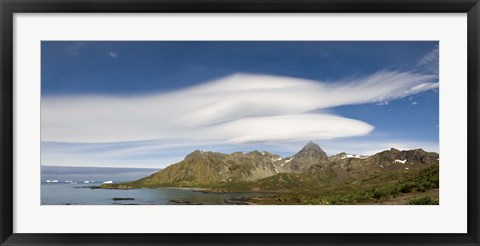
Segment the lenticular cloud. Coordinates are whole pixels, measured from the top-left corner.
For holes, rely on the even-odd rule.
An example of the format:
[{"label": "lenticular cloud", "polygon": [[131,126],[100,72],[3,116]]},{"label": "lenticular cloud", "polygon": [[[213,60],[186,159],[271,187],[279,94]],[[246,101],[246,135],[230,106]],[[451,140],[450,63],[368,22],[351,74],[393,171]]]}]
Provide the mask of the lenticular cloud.
[{"label": "lenticular cloud", "polygon": [[237,74],[217,80],[172,92],[129,97],[121,97],[105,95],[49,96],[42,98],[42,141],[96,143],[135,141],[154,139],[163,139],[187,141],[224,141],[232,143],[242,143],[297,140],[326,139],[366,135],[373,130],[373,126],[361,121],[324,113],[313,113],[336,106],[382,102],[401,98],[439,87],[434,76],[402,72],[382,71],[357,80],[330,82],[328,83],[288,77],[244,74]]}]

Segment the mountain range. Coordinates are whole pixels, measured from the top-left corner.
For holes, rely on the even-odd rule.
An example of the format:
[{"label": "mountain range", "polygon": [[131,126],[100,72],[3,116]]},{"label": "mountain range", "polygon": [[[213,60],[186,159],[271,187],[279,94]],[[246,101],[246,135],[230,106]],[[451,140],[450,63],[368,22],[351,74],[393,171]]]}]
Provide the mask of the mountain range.
[{"label": "mountain range", "polygon": [[195,151],[186,156],[182,161],[171,165],[149,176],[130,182],[118,184],[104,184],[101,188],[115,189],[151,188],[162,187],[193,187],[227,191],[233,190],[252,191],[264,190],[271,191],[290,189],[294,188],[305,189],[325,185],[337,185],[352,183],[377,177],[391,177],[398,180],[402,177],[407,177],[439,163],[439,154],[432,152],[427,152],[421,149],[407,150],[401,151],[393,148],[368,156],[361,156],[344,153],[328,156],[315,142],[309,142],[299,152],[292,156],[285,157],[267,152],[254,151],[247,153],[237,152],[230,154],[226,154],[215,152]]}]

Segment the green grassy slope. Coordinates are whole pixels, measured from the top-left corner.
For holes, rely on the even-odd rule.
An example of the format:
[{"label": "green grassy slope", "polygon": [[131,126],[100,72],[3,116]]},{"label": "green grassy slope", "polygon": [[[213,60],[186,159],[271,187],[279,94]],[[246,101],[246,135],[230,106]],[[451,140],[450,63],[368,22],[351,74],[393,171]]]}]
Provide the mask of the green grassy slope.
[{"label": "green grassy slope", "polygon": [[[348,184],[319,186],[314,190],[296,190],[292,193],[278,194],[272,197],[263,199],[255,202],[262,204],[372,204],[379,203],[407,195],[412,198],[406,202],[409,204],[438,204],[439,172],[439,165],[435,164],[420,171],[414,174],[403,175],[396,173],[383,175]],[[396,182],[392,177],[401,177]]]}]

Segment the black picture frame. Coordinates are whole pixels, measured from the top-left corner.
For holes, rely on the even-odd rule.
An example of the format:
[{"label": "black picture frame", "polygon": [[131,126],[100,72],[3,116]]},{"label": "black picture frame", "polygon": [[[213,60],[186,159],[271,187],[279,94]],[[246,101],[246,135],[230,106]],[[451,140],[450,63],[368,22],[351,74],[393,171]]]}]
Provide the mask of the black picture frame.
[{"label": "black picture frame", "polygon": [[[1,96],[1,123],[0,134],[1,138],[0,189],[0,218],[1,222],[0,245],[228,245],[349,245],[371,245],[375,244],[386,245],[479,245],[479,157],[480,153],[478,144],[479,136],[479,65],[479,27],[480,5],[478,0],[303,0],[146,0],[140,1],[126,0],[0,0],[1,20],[1,48],[0,52]],[[467,234],[25,234],[13,233],[13,165],[13,132],[14,126],[13,115],[13,15],[16,13],[47,13],[206,13],[315,13],[319,12],[338,13],[468,13],[468,160],[468,226]]]}]

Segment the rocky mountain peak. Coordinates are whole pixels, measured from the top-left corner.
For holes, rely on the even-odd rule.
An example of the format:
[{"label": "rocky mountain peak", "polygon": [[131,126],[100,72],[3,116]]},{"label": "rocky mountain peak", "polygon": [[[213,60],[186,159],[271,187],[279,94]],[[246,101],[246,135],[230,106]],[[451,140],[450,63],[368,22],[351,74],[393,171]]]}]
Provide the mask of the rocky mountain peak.
[{"label": "rocky mountain peak", "polygon": [[328,157],[325,152],[321,149],[319,145],[311,141],[310,140],[296,155],[295,153],[295,157],[299,157],[303,156],[308,155],[308,156],[317,155],[323,159],[329,158]]},{"label": "rocky mountain peak", "polygon": [[303,149],[314,150],[319,150],[319,149],[321,150],[320,146],[312,141],[309,141],[304,147]]},{"label": "rocky mountain peak", "polygon": [[273,154],[265,151],[237,152],[230,154],[197,150],[187,155],[184,160],[171,165],[152,175],[130,183],[131,187],[162,187],[166,186],[193,187],[199,187],[237,182],[254,181],[281,174],[306,174],[322,180],[335,180],[335,182],[344,182],[356,179],[363,179],[373,175],[378,175],[384,172],[412,172],[439,163],[439,154],[432,152],[426,152],[422,149],[404,150],[391,149],[383,151],[371,156],[356,155],[343,152],[329,158],[319,145],[310,141],[297,153],[293,156],[283,158],[279,155]]},{"label": "rocky mountain peak", "polygon": [[197,159],[203,157],[204,153],[205,152],[198,150],[196,150],[187,155],[184,159],[187,160]]},{"label": "rocky mountain peak", "polygon": [[390,151],[390,152],[394,152],[397,153],[401,151],[395,148],[391,148]]},{"label": "rocky mountain peak", "polygon": [[310,141],[297,153],[292,157],[294,157],[290,165],[291,170],[294,172],[300,172],[308,168],[313,165],[322,165],[328,162],[328,157],[326,153],[321,149],[319,145],[311,141]]}]

